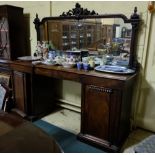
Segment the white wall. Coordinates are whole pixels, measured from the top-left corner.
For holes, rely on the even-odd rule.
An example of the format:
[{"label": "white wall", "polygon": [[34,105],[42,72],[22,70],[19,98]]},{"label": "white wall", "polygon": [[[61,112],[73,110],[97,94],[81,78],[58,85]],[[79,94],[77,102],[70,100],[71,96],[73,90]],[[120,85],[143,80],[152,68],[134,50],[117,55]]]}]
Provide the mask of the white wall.
[{"label": "white wall", "polygon": [[140,126],[143,128],[148,129],[152,131],[155,131],[155,36],[154,38],[155,30],[155,13],[151,14],[153,15],[149,14],[150,22],[150,27],[149,38],[148,42],[147,51],[145,54],[146,55],[145,64],[144,64],[142,69],[143,71],[141,74],[141,80],[142,78],[140,93],[139,92],[140,96],[139,99],[140,99],[137,105],[137,112],[136,119],[138,126]]}]

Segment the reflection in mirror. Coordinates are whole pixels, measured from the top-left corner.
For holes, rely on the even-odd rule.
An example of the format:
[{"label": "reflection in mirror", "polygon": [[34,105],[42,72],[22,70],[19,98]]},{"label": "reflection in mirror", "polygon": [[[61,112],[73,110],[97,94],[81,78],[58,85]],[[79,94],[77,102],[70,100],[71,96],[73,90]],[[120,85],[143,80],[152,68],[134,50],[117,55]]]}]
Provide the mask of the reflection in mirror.
[{"label": "reflection in mirror", "polygon": [[[45,24],[40,26],[41,31],[41,41],[45,41],[49,44],[50,48],[58,53],[63,52],[64,53],[68,52],[69,53],[74,53],[84,51],[88,53],[83,55],[88,56],[88,54],[92,57],[97,56],[99,61],[94,63],[98,63],[101,65],[105,64],[110,65],[118,65],[127,66],[129,61],[130,49],[131,37],[132,29],[131,24],[124,23],[124,21],[120,18],[99,18],[97,19],[93,19],[71,20],[49,20],[44,23]],[[86,58],[83,59],[86,60]]]}]

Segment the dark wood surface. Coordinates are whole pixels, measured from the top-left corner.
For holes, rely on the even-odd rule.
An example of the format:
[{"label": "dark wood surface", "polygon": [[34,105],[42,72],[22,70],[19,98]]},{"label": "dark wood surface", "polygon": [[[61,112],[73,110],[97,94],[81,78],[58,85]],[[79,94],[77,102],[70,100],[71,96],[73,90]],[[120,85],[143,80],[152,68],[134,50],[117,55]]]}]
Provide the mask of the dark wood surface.
[{"label": "dark wood surface", "polygon": [[0,113],[0,121],[3,122],[4,122],[14,128],[17,127],[25,122],[26,120],[23,119],[18,115],[14,113],[8,113],[1,110]]},{"label": "dark wood surface", "polygon": [[0,59],[0,73],[10,75],[11,77],[11,70],[10,65],[11,61],[7,60],[4,60]]},{"label": "dark wood surface", "polygon": [[48,135],[42,130],[39,128],[35,126],[30,122],[26,122],[16,128],[13,129],[0,137],[0,152],[3,153],[61,153],[62,151],[62,150],[52,137]]},{"label": "dark wood surface", "polygon": [[[47,114],[50,112],[49,109],[53,110],[55,106],[55,98],[54,89],[55,91],[54,79],[67,80],[75,81],[81,83],[82,85],[81,110],[81,130],[78,136],[79,139],[86,142],[101,148],[106,148],[113,152],[118,152],[129,133],[130,125],[130,113],[132,98],[132,92],[136,75],[137,74],[127,75],[122,75],[102,73],[94,71],[88,71],[80,70],[80,71],[75,68],[69,69],[64,68],[61,66],[52,66],[40,64],[34,66],[31,62],[13,61],[10,65],[14,71],[20,72],[26,76],[28,75],[32,81],[27,83],[29,83],[29,87],[23,87],[26,92],[30,92],[32,93],[26,96],[22,94],[26,100],[30,97],[29,102],[25,103],[27,107],[27,115],[33,117],[39,117]],[[29,78],[25,78],[28,80]]]},{"label": "dark wood surface", "polygon": [[[126,75],[112,74],[97,72],[93,70],[91,71],[78,70],[75,68],[67,68],[67,69],[61,66],[53,66],[41,64],[34,65],[30,62],[18,61],[12,61],[11,66],[14,70],[14,68],[19,71],[21,71],[27,73],[32,73],[33,71],[37,74],[43,75],[46,76],[52,77],[56,76],[56,78],[60,78],[57,76],[59,73],[61,79],[62,78],[69,78],[74,80],[72,81],[79,81],[81,75],[85,76],[101,78],[108,78],[121,81],[125,81],[130,79],[131,78],[135,76],[135,74],[129,75],[131,74]],[[61,71],[63,75],[63,73],[70,74],[71,78],[64,75],[64,77],[61,77]],[[52,72],[57,71],[58,71],[57,75],[56,75]],[[74,78],[75,75],[75,80]]]},{"label": "dark wood surface", "polygon": [[26,96],[27,96],[25,89],[26,87],[26,77],[24,73],[15,71],[13,73],[14,84],[13,82],[14,86],[14,94],[16,106],[16,108],[24,112],[26,112],[26,98],[23,97]]}]

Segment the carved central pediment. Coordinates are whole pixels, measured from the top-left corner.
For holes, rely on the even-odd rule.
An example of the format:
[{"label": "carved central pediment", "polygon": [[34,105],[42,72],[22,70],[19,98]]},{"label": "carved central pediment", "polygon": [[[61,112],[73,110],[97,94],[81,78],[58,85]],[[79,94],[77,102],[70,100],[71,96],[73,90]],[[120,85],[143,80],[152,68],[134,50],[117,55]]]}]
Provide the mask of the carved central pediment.
[{"label": "carved central pediment", "polygon": [[99,14],[94,11],[95,10],[90,11],[86,8],[82,8],[80,4],[78,3],[76,3],[75,8],[72,8],[74,9],[67,11],[69,12],[63,12],[62,15],[59,15],[64,17],[69,16],[74,16],[80,19],[80,16],[89,15],[97,15]]}]

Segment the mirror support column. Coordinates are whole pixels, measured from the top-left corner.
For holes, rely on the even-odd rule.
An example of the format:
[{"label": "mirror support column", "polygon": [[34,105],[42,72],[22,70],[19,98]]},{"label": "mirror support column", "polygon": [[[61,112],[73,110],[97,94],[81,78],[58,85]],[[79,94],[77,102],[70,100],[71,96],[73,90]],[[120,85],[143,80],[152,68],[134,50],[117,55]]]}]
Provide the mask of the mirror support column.
[{"label": "mirror support column", "polygon": [[138,25],[139,27],[140,18],[138,14],[137,13],[137,7],[135,7],[134,10],[134,12],[131,16],[132,33],[131,40],[130,51],[131,51],[130,55],[129,64],[129,68],[133,69],[133,68],[137,69],[138,65],[137,56],[137,54],[135,50],[136,49],[135,45],[137,45],[136,43],[137,39]]}]

